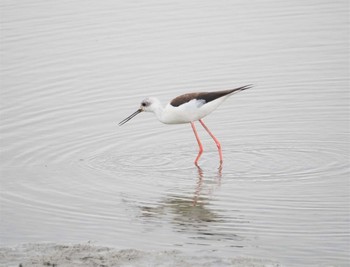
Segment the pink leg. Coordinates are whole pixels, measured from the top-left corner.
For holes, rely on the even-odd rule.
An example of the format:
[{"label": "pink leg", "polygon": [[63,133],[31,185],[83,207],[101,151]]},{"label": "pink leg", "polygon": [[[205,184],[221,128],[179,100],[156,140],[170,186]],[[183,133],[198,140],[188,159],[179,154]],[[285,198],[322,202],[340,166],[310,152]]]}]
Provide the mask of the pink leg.
[{"label": "pink leg", "polygon": [[221,147],[221,145],[217,138],[212,134],[208,128],[201,119],[199,121],[207,132],[208,132],[211,137],[212,137],[216,144],[219,152],[220,160],[220,164],[222,164],[223,160],[222,152]]},{"label": "pink leg", "polygon": [[192,123],[191,121],[191,125],[196,138],[197,142],[199,146],[199,152],[197,156],[197,158],[196,158],[194,163],[198,166],[198,161],[200,157],[203,152],[203,148],[202,144],[200,140],[193,121]]}]

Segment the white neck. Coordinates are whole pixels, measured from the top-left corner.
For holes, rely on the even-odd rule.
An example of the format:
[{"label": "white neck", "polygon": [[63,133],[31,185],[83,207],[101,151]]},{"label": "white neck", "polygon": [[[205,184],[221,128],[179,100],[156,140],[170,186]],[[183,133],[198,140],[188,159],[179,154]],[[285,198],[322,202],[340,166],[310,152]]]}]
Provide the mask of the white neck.
[{"label": "white neck", "polygon": [[160,104],[156,106],[153,111],[159,121],[163,122],[162,117],[163,119],[164,109]]},{"label": "white neck", "polygon": [[145,111],[153,112],[156,116],[159,121],[163,122],[162,117],[163,117],[164,109],[159,100],[155,98],[152,98],[153,102],[151,106]]}]

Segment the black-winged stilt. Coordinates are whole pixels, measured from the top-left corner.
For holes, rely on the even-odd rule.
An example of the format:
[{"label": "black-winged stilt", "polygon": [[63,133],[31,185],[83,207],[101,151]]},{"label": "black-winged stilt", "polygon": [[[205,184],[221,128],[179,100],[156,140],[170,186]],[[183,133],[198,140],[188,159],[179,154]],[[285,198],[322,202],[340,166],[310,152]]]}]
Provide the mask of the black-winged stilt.
[{"label": "black-winged stilt", "polygon": [[215,137],[204,123],[202,119],[213,111],[230,96],[238,92],[251,88],[253,85],[247,85],[238,88],[213,92],[198,92],[181,95],[173,99],[164,107],[161,104],[157,98],[150,97],[143,100],[139,109],[128,117],[123,120],[119,123],[120,126],[124,124],[141,112],[153,112],[159,121],[165,124],[175,124],[190,123],[199,146],[199,152],[194,162],[198,167],[198,161],[203,151],[203,147],[194,124],[195,121],[199,121],[204,128],[216,143],[218,149],[220,160],[220,164],[222,164],[223,160],[221,145],[217,138]]}]

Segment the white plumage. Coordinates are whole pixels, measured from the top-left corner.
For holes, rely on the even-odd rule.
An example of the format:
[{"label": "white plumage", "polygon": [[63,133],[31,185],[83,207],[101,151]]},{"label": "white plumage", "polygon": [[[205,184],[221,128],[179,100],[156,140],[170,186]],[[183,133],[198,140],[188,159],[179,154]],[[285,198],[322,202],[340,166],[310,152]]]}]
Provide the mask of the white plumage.
[{"label": "white plumage", "polygon": [[196,137],[199,147],[199,153],[195,161],[196,166],[203,151],[203,147],[200,140],[194,124],[195,121],[199,121],[215,142],[218,148],[220,159],[220,165],[223,163],[221,146],[219,142],[204,123],[201,119],[208,115],[224,102],[227,98],[235,93],[251,88],[251,85],[247,85],[239,88],[214,92],[204,92],[184,94],[173,99],[164,107],[163,107],[158,99],[153,97],[150,97],[143,100],[139,109],[128,117],[119,123],[119,125],[123,125],[139,113],[144,112],[150,112],[154,113],[159,121],[165,124],[175,124],[190,123]]}]

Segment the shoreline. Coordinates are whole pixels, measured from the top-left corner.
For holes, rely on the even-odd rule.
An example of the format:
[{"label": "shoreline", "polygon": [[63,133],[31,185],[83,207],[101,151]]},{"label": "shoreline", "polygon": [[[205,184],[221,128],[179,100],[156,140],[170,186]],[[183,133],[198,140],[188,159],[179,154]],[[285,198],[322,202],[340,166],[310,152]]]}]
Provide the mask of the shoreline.
[{"label": "shoreline", "polygon": [[120,266],[130,267],[133,266],[156,266],[181,267],[220,266],[224,267],[229,266],[246,267],[244,266],[255,267],[264,267],[266,266],[273,267],[282,266],[278,263],[269,260],[239,257],[223,258],[213,257],[209,255],[204,257],[200,256],[189,256],[177,250],[154,251],[150,252],[132,249],[118,249],[110,247],[100,246],[94,245],[90,243],[70,244],[40,243],[27,243],[10,247],[0,246],[0,265],[8,267],[37,267],[41,266],[52,267],[70,267],[97,266],[101,267]]}]

